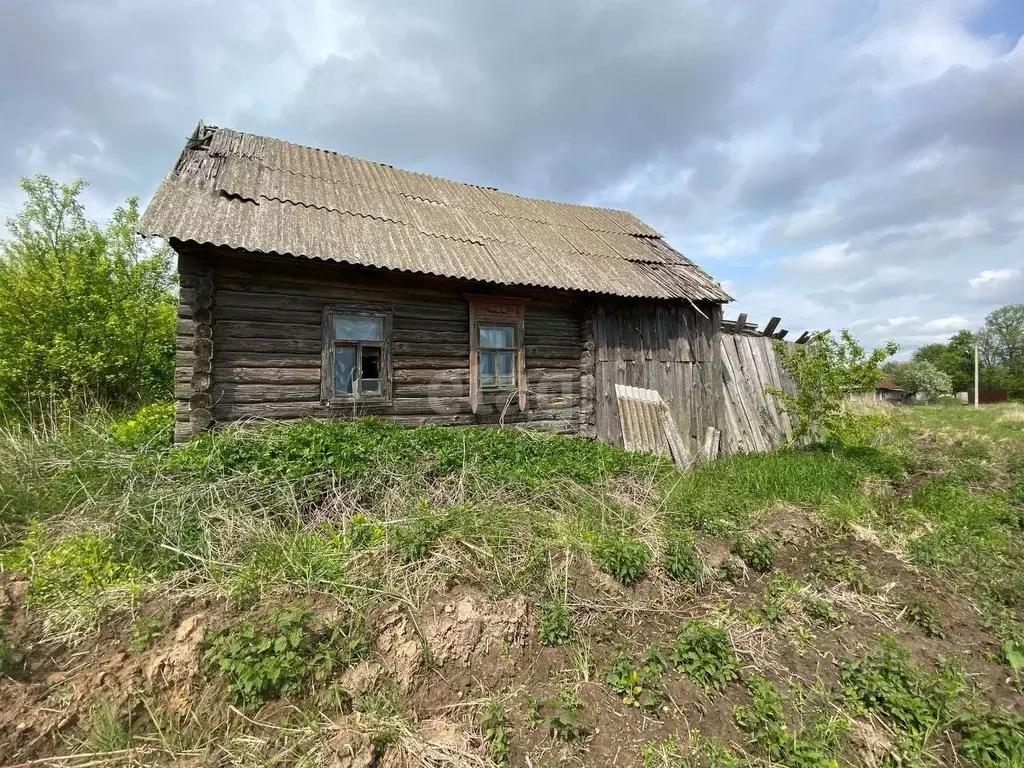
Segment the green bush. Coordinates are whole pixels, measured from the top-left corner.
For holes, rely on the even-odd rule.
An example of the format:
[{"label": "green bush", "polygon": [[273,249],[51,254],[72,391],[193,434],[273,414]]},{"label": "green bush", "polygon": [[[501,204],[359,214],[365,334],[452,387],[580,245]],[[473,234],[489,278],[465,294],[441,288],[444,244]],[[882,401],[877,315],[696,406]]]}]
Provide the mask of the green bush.
[{"label": "green bush", "polygon": [[326,626],[318,626],[312,614],[302,609],[285,610],[273,609],[261,620],[247,620],[213,634],[204,655],[204,663],[209,672],[218,674],[227,680],[229,694],[240,704],[253,709],[280,695],[294,695],[302,692],[311,681],[322,682],[360,658],[365,650],[365,641],[360,626],[349,622],[340,622]]},{"label": "green bush", "polygon": [[87,219],[80,198],[86,183],[81,180],[62,186],[44,175],[20,181],[27,200],[22,212],[8,220],[8,239],[0,242],[0,421],[34,419],[50,413],[54,404],[90,405],[95,402],[121,407],[171,396],[176,328],[176,301],[171,291],[170,249],[165,246],[154,248],[134,233],[138,218],[138,199],[132,198],[115,210],[105,230]]},{"label": "green bush", "polygon": [[592,548],[592,552],[596,566],[625,585],[629,585],[643,578],[650,560],[650,552],[646,546],[638,540],[617,536],[602,536],[597,539]]},{"label": "green bush", "polygon": [[682,624],[669,653],[669,660],[678,671],[684,674],[700,687],[715,691],[721,691],[731,682],[738,678],[740,666],[727,631],[699,620],[688,620]]},{"label": "green bush", "polygon": [[617,649],[612,658],[612,663],[605,675],[605,680],[625,705],[644,709],[651,712],[657,712],[664,700],[660,690],[657,686],[663,671],[662,665],[655,663],[645,663],[639,666],[633,660],[629,653],[624,649]]},{"label": "green bush", "polygon": [[509,740],[510,720],[504,707],[499,699],[491,698],[485,705],[481,721],[484,742],[487,746],[488,755],[493,763],[498,766],[506,766],[510,764],[511,757]]},{"label": "green bush", "polygon": [[927,637],[943,638],[943,632],[940,613],[935,603],[924,598],[915,596],[908,599],[904,604],[905,617],[910,622],[918,626]]}]

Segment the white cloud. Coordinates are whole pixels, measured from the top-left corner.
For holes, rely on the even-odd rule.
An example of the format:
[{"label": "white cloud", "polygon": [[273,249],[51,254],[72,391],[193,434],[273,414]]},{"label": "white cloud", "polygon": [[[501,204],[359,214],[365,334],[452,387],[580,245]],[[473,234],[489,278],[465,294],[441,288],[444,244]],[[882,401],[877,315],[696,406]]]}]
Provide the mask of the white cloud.
[{"label": "white cloud", "polygon": [[961,315],[954,315],[946,317],[938,318],[928,321],[921,325],[920,331],[927,334],[948,333],[953,333],[966,327],[969,323],[968,319]]},{"label": "white cloud", "polygon": [[1024,298],[1024,274],[1020,268],[1003,268],[1001,269],[987,269],[983,270],[968,280],[968,295],[975,299],[1011,300]]},{"label": "white cloud", "polygon": [[794,256],[779,259],[779,263],[787,267],[825,271],[834,270],[851,265],[858,261],[859,255],[852,251],[849,243],[835,243]]}]

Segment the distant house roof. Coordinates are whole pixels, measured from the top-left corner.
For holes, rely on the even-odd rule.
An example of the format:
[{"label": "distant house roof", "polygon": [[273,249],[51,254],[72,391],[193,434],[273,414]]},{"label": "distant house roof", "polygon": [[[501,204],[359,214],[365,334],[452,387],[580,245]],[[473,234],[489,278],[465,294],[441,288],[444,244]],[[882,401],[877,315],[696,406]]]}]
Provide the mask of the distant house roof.
[{"label": "distant house roof", "polygon": [[626,211],[537,200],[394,168],[390,166],[200,123],[140,220],[140,233],[217,246],[504,284],[537,286],[634,297],[683,299],[726,302],[732,299],[710,276],[667,244],[658,232]]},{"label": "distant house roof", "polygon": [[875,384],[875,389],[878,390],[903,391],[896,383],[889,379],[882,379]]}]

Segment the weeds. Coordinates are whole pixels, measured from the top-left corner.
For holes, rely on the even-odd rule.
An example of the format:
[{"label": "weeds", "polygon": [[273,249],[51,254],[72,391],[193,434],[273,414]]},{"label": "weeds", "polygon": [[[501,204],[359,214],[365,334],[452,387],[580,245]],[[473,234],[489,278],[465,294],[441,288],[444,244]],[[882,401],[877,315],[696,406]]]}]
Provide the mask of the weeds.
[{"label": "weeds", "polygon": [[261,622],[245,621],[214,634],[204,655],[204,662],[209,670],[227,678],[228,692],[238,703],[254,708],[277,696],[299,694],[310,681],[322,682],[360,657],[364,642],[358,628],[345,622],[323,627],[316,626],[313,615],[303,610],[271,610]]},{"label": "weeds", "polygon": [[624,537],[612,536],[601,536],[595,543],[592,551],[596,565],[624,585],[629,585],[643,578],[646,572],[650,559],[650,552],[642,542]]},{"label": "weeds", "polygon": [[700,687],[714,691],[721,691],[731,682],[738,678],[740,666],[727,631],[698,620],[690,620],[683,623],[669,653],[668,659],[677,670],[684,674]]},{"label": "weeds", "polygon": [[552,646],[558,646],[563,645],[569,641],[573,633],[572,615],[565,603],[559,600],[552,600],[544,608],[541,616],[540,629],[540,640],[543,645]]},{"label": "weeds", "polygon": [[741,536],[734,542],[730,552],[741,558],[748,567],[760,573],[766,573],[771,569],[777,549],[777,545],[774,539],[766,535],[755,537]]},{"label": "weeds", "polygon": [[625,649],[618,649],[612,657],[612,664],[605,674],[605,680],[625,705],[644,709],[654,713],[661,707],[663,696],[657,687],[664,669],[659,656],[657,664],[646,663],[638,667]]},{"label": "weeds", "polygon": [[942,638],[944,635],[939,610],[934,603],[921,597],[914,596],[908,599],[903,605],[905,618],[911,623],[919,627],[927,637]]},{"label": "weeds", "polygon": [[1004,766],[1017,766],[1024,765],[1024,719],[1015,713],[1007,710],[986,708],[979,708],[959,716],[952,722],[952,728],[960,737],[960,742],[957,748],[961,755],[970,762],[982,768],[1000,768]]},{"label": "weeds", "polygon": [[705,568],[703,561],[698,553],[695,541],[692,534],[677,534],[669,539],[666,548],[664,566],[666,572],[671,579],[683,584],[698,584],[703,580]]},{"label": "weeds", "polygon": [[491,698],[485,705],[481,722],[484,742],[487,746],[488,756],[497,766],[509,766],[511,757],[509,739],[510,720],[500,699]]},{"label": "weeds", "polygon": [[162,635],[163,627],[163,623],[154,619],[144,620],[138,619],[133,623],[132,632],[132,636],[129,645],[129,649],[137,654],[149,650],[154,641]]}]

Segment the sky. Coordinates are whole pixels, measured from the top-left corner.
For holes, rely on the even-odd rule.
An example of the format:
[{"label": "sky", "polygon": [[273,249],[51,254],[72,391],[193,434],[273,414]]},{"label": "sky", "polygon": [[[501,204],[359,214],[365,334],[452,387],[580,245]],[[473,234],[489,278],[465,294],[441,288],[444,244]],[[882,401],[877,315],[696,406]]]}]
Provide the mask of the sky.
[{"label": "sky", "polygon": [[906,351],[980,325],[988,311],[1024,299],[1024,4],[1019,0],[762,0],[751,2],[639,0],[431,0],[2,0],[0,15],[0,217],[16,214],[22,202],[17,179],[37,173],[88,180],[88,212],[101,219],[129,195],[148,201],[199,120],[529,196],[628,209],[663,232],[672,244],[707,270],[736,297],[725,316],[746,312],[756,323],[778,314],[793,334],[806,329],[849,328],[869,346],[894,337]]}]

